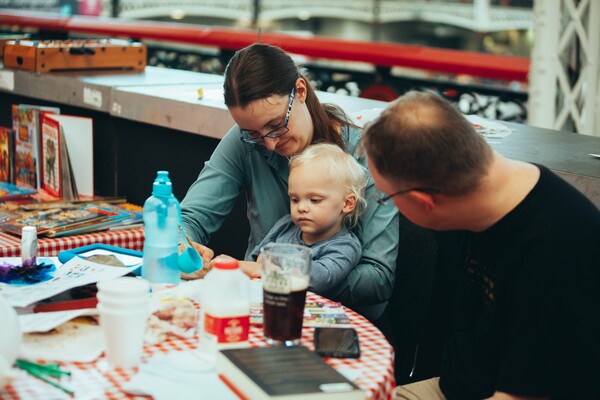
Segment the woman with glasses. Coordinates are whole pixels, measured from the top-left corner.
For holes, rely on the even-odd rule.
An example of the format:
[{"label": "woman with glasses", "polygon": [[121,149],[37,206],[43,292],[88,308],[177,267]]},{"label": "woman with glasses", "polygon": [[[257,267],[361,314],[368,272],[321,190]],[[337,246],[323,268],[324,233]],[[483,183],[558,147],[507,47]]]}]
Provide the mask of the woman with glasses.
[{"label": "woman with glasses", "polygon": [[[212,250],[200,244],[208,244],[211,234],[218,230],[235,205],[238,196],[243,190],[246,196],[250,231],[246,259],[251,261],[250,253],[279,219],[290,212],[290,201],[288,191],[289,158],[301,152],[312,143],[322,142],[335,144],[353,156],[362,165],[366,167],[366,160],[359,150],[360,129],[352,124],[342,110],[335,106],[320,103],[314,90],[290,57],[280,48],[264,44],[254,44],[235,53],[225,71],[224,94],[225,102],[236,124],[221,141],[182,202],[182,209],[185,231],[205,260],[212,258]],[[375,200],[375,190],[370,176],[366,196],[369,202],[354,230],[363,247],[361,259],[340,285],[328,294],[333,300],[340,301],[373,321],[380,318],[392,292],[398,240],[398,224],[396,211],[392,205],[379,205]],[[187,278],[200,277],[204,272]]]}]

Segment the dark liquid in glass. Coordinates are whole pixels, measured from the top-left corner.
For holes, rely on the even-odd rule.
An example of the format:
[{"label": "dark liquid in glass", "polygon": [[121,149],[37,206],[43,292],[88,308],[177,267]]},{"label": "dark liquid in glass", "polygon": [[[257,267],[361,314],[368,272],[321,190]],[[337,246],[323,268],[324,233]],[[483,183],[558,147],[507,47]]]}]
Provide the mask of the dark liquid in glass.
[{"label": "dark liquid in glass", "polygon": [[264,312],[263,319],[264,333],[266,337],[276,341],[284,342],[292,340],[299,340],[301,336],[303,317],[307,288],[303,289],[304,290],[292,292],[288,294],[274,293],[264,290],[263,295]]}]

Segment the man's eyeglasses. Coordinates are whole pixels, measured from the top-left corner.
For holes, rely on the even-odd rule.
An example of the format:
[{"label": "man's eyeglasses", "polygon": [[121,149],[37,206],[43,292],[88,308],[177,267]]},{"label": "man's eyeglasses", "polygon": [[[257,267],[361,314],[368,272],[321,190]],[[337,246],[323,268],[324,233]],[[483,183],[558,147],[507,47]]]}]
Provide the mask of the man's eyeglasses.
[{"label": "man's eyeglasses", "polygon": [[385,205],[390,199],[396,196],[403,195],[409,192],[413,191],[417,191],[430,194],[436,194],[440,193],[440,189],[421,187],[416,188],[404,189],[389,195],[387,195],[380,193],[376,197],[376,202],[381,205]]},{"label": "man's eyeglasses", "polygon": [[258,144],[264,142],[264,138],[277,138],[282,136],[289,132],[289,128],[287,127],[289,120],[295,95],[295,88],[292,88],[290,95],[288,107],[284,121],[283,125],[274,129],[266,134],[261,136],[256,136],[257,132],[241,129],[242,136],[240,139],[245,143],[250,144]]}]

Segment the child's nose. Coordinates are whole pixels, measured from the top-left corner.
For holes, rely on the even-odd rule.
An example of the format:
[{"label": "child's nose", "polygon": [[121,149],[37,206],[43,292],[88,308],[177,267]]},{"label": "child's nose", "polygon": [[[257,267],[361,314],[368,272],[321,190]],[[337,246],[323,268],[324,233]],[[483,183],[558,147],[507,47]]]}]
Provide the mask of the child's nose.
[{"label": "child's nose", "polygon": [[298,211],[301,212],[306,212],[308,209],[307,203],[303,201],[300,201],[298,204]]}]

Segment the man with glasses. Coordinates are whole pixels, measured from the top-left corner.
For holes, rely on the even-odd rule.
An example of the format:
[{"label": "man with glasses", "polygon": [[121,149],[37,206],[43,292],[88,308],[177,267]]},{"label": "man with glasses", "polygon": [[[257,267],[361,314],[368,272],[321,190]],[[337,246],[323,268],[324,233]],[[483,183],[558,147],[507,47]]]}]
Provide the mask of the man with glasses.
[{"label": "man with glasses", "polygon": [[387,195],[379,201],[392,200],[403,215],[418,225],[439,231],[468,230],[464,251],[463,266],[458,277],[451,335],[444,348],[440,377],[398,387],[397,394],[400,399],[537,399],[541,398],[564,399],[597,398],[596,377],[600,358],[600,211],[583,195],[544,166],[507,159],[496,153],[449,102],[434,94],[411,92],[394,101],[366,130],[362,142],[369,158],[369,166],[378,189]]}]

